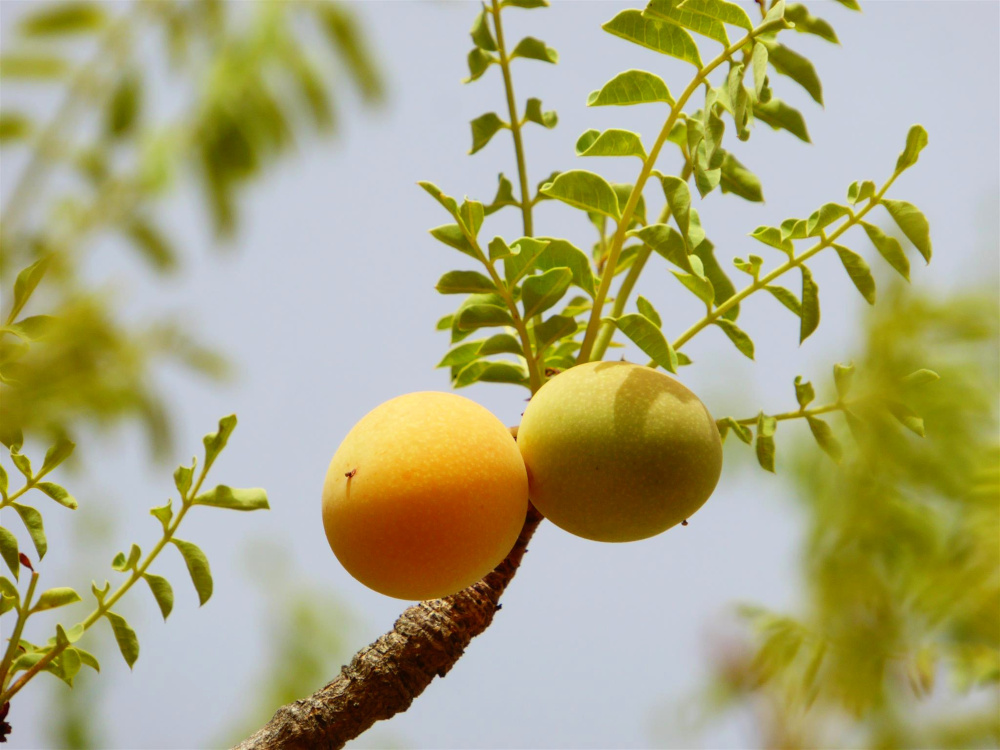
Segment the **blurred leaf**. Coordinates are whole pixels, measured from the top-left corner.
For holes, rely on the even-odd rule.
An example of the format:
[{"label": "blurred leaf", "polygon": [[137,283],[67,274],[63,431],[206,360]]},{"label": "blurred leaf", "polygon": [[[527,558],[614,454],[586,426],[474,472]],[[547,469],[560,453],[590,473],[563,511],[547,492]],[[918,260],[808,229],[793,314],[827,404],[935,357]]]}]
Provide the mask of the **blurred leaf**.
[{"label": "blurred leaf", "polygon": [[365,35],[361,31],[352,12],[345,5],[330,3],[310,3],[307,7],[314,8],[321,20],[323,29],[329,38],[334,49],[349,72],[354,83],[365,100],[372,102],[380,100],[384,94],[384,84],[374,58],[365,41]]},{"label": "blurred leaf", "polygon": [[804,88],[815,101],[821,105],[823,104],[822,85],[811,62],[800,54],[781,44],[774,42],[761,40],[767,46],[769,62],[777,72],[790,78]]},{"label": "blurred leaf", "polygon": [[175,271],[178,266],[177,256],[169,240],[161,230],[146,217],[134,216],[125,224],[124,230],[126,235],[140,252],[145,260],[149,262],[152,267],[159,271]]},{"label": "blurred leaf", "polygon": [[828,424],[824,421],[816,417],[811,416],[807,416],[807,421],[810,429],[819,446],[832,458],[834,462],[839,464],[842,460],[843,456],[843,450]]},{"label": "blurred leaf", "polygon": [[909,262],[898,240],[893,237],[887,235],[877,226],[861,221],[860,223],[875,247],[885,260],[904,278],[909,282],[909,273],[910,267]]},{"label": "blurred leaf", "polygon": [[806,6],[798,3],[786,4],[785,19],[795,24],[795,31],[815,35],[835,44],[840,44],[834,30],[826,21],[811,14]]},{"label": "blurred leaf", "polygon": [[174,537],[170,540],[181,552],[198,595],[200,605],[204,605],[212,595],[213,587],[213,582],[208,561],[205,555],[197,545]]},{"label": "blurred leaf", "polygon": [[39,511],[32,507],[16,503],[12,503],[11,505],[19,515],[27,530],[35,547],[39,560],[45,557],[47,549],[47,542],[44,530],[42,515]]},{"label": "blurred leaf", "polygon": [[139,655],[139,643],[135,633],[124,617],[108,610],[104,615],[110,623],[121,654],[131,669]]},{"label": "blurred leaf", "polygon": [[914,206],[908,202],[886,199],[881,201],[900,229],[919,251],[927,263],[931,261],[932,249],[929,225],[924,215]]},{"label": "blurred leaf", "polygon": [[779,99],[772,98],[766,102],[758,101],[754,103],[752,109],[754,117],[768,125],[774,130],[782,129],[787,131],[806,143],[811,143],[804,118],[800,112]]},{"label": "blurred leaf", "polygon": [[14,301],[6,319],[7,324],[16,319],[46,272],[51,259],[51,257],[47,255],[21,271],[15,280],[14,289]]},{"label": "blurred leaf", "polygon": [[750,171],[731,154],[727,152],[721,166],[720,186],[723,193],[732,193],[748,201],[755,202],[763,202],[762,186],[758,177]]},{"label": "blurred leaf", "polygon": [[775,418],[764,415],[762,411],[758,416],[756,444],[755,448],[758,461],[761,467],[770,472],[775,473],[775,445],[773,437],[777,424]]},{"label": "blurred leaf", "polygon": [[940,374],[928,369],[920,369],[906,376],[903,381],[907,386],[916,387],[939,381],[940,379]]},{"label": "blurred leaf", "polygon": [[140,80],[137,74],[130,73],[123,76],[117,83],[108,102],[105,123],[105,131],[113,137],[120,138],[132,133],[138,119],[141,106],[141,98],[142,90]]},{"label": "blurred leaf", "polygon": [[924,420],[908,406],[900,402],[889,399],[884,399],[883,402],[890,413],[905,427],[921,437],[925,437]]},{"label": "blurred leaf", "polygon": [[20,563],[19,558],[19,549],[17,539],[12,533],[2,526],[0,526],[0,555],[3,559],[14,576],[15,580],[19,580]]},{"label": "blurred leaf", "polygon": [[32,133],[33,127],[31,120],[25,115],[17,112],[8,112],[0,112],[0,145],[6,145],[10,143],[26,139]]},{"label": "blurred leaf", "polygon": [[815,393],[813,387],[810,382],[802,380],[802,376],[796,376],[794,383],[796,399],[801,409],[805,409],[815,398]]},{"label": "blurred leaf", "polygon": [[471,39],[477,48],[490,52],[496,52],[498,49],[494,38],[489,26],[488,19],[489,13],[484,6],[482,11],[478,14],[470,32]]},{"label": "blurred leaf", "polygon": [[838,395],[838,399],[844,399],[850,392],[855,372],[855,368],[853,363],[847,365],[835,364],[833,369],[835,383]]},{"label": "blurred leaf", "polygon": [[800,344],[814,332],[819,325],[820,317],[820,309],[818,295],[818,287],[810,271],[805,265],[801,265],[802,281],[800,325]]},{"label": "blurred leaf", "polygon": [[87,33],[98,30],[104,26],[107,20],[105,9],[101,4],[94,2],[57,2],[43,5],[40,9],[31,11],[20,19],[19,27],[22,34],[31,37],[37,37]]},{"label": "blurred leaf", "polygon": [[611,20],[601,27],[611,34],[653,50],[688,62],[700,69],[703,65],[697,47],[688,32],[674,24],[644,17],[642,11],[635,9],[628,9],[620,12]]},{"label": "blurred leaf", "polygon": [[510,7],[516,7],[524,9],[532,9],[549,6],[548,0],[504,0],[501,4],[501,8]]},{"label": "blurred leaf", "polygon": [[260,488],[232,488],[225,485],[218,485],[211,490],[199,494],[193,500],[191,504],[245,511],[249,511],[269,508],[266,491]]},{"label": "blurred leaf", "polygon": [[862,257],[849,249],[840,245],[833,245],[844,267],[855,286],[869,304],[875,305],[876,291],[875,282],[868,265]]},{"label": "blurred leaf", "polygon": [[605,106],[609,105],[624,106],[646,103],[661,102],[673,105],[674,101],[666,85],[660,77],[645,71],[632,69],[619,74],[607,82],[600,90],[592,92],[588,97],[587,106]]},{"label": "blurred leaf", "polygon": [[63,58],[47,54],[10,54],[0,55],[0,77],[7,79],[46,80],[57,80],[65,76],[71,68]]}]

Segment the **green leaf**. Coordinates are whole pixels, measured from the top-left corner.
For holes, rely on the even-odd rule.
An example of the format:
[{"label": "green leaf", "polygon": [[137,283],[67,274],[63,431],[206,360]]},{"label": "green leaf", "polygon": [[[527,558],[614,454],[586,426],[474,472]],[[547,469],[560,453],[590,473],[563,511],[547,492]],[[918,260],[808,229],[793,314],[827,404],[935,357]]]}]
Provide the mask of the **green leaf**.
[{"label": "green leaf", "polygon": [[530,318],[550,308],[558,302],[566,292],[573,278],[572,270],[565,267],[557,267],[549,270],[539,275],[526,277],[522,284],[522,302],[524,309],[524,319]]},{"label": "green leaf", "polygon": [[38,80],[50,80],[62,78],[71,68],[65,59],[49,54],[29,53],[9,54],[0,55],[0,77],[7,79]]},{"label": "green leaf", "polygon": [[33,613],[65,606],[82,600],[77,592],[71,588],[67,587],[59,587],[50,589],[42,593],[31,608],[31,612]]},{"label": "green leaf", "polygon": [[709,160],[707,154],[707,147],[704,140],[698,144],[694,165],[695,184],[702,198],[706,197],[710,192],[716,188],[721,180],[722,172],[721,168],[708,168]]},{"label": "green leaf", "polygon": [[713,17],[695,12],[682,6],[678,0],[650,0],[643,12],[644,17],[658,19],[684,27],[719,42],[724,47],[728,47],[730,43],[723,24]]},{"label": "green leaf", "polygon": [[790,291],[784,287],[768,285],[764,288],[773,295],[779,302],[796,315],[801,317],[802,313],[800,300]]},{"label": "green leaf", "polygon": [[0,496],[6,501],[8,494],[8,476],[6,471],[1,464],[0,467]]},{"label": "green leaf", "polygon": [[133,131],[137,123],[141,106],[141,86],[139,78],[134,74],[126,74],[117,83],[108,102],[108,107],[105,118],[105,132],[116,138],[124,137]]},{"label": "green leaf", "polygon": [[10,452],[10,456],[17,469],[21,472],[23,476],[30,481],[33,479],[33,474],[30,459],[26,456],[20,453],[18,448],[11,447]]},{"label": "green leaf", "polygon": [[121,654],[131,669],[139,655],[139,644],[136,634],[124,618],[116,613],[108,611],[103,614],[110,623]]},{"label": "green leaf", "polygon": [[554,128],[558,122],[558,117],[555,111],[542,112],[542,101],[537,98],[530,98],[527,100],[524,117],[525,121],[533,122],[542,126],[548,129]]},{"label": "green leaf", "polygon": [[459,208],[459,219],[473,237],[477,237],[483,223],[485,215],[485,211],[483,205],[476,201],[466,199]]},{"label": "green leaf", "polygon": [[22,17],[19,25],[22,35],[36,37],[89,33],[100,29],[106,24],[107,16],[104,8],[100,3],[72,1],[45,4],[38,10],[29,13]]},{"label": "green leaf", "polygon": [[780,227],[781,235],[782,239],[791,239],[793,240],[802,239],[806,238],[807,220],[790,218],[783,221]]},{"label": "green leaf", "polygon": [[773,98],[765,102],[759,100],[753,104],[752,110],[755,118],[765,123],[775,130],[782,129],[787,131],[807,143],[811,142],[804,119],[801,113],[781,100]]},{"label": "green leaf", "polygon": [[617,197],[614,190],[604,178],[594,173],[582,170],[571,170],[559,174],[553,181],[542,187],[541,193],[549,197],[557,199],[582,210],[603,214],[617,221],[620,219],[620,210]]},{"label": "green leaf", "polygon": [[264,509],[269,509],[267,494],[263,488],[234,488],[224,485],[218,485],[211,490],[199,494],[192,501],[194,505],[199,505],[245,511],[250,511]]},{"label": "green leaf", "polygon": [[548,240],[542,240],[535,238],[522,237],[513,242],[511,246],[517,252],[504,259],[504,265],[505,279],[509,288],[513,289],[522,276],[534,270],[536,261],[549,244]]},{"label": "green leaf", "polygon": [[438,364],[436,367],[453,367],[467,364],[475,359],[479,357],[479,351],[482,346],[484,340],[478,340],[476,341],[463,343],[451,349]]},{"label": "green leaf", "polygon": [[65,438],[61,438],[47,450],[42,467],[39,473],[44,474],[49,472],[54,469],[69,457],[72,453],[75,447],[74,443]]},{"label": "green leaf", "polygon": [[823,19],[813,16],[805,6],[797,3],[786,5],[785,14],[785,20],[794,23],[795,31],[815,35],[835,44],[840,44],[833,28]]},{"label": "green leaf", "polygon": [[670,211],[680,231],[682,240],[688,236],[690,229],[690,210],[691,201],[690,192],[686,182],[678,177],[668,175],[661,178],[662,187]]},{"label": "green leaf", "polygon": [[595,282],[592,269],[589,260],[584,252],[566,240],[556,238],[544,237],[539,239],[548,243],[537,256],[535,263],[536,268],[545,271],[561,267],[568,267],[572,273],[572,283],[586,292],[592,299],[595,295]]},{"label": "green leaf", "polygon": [[905,279],[909,282],[909,275],[910,265],[899,241],[893,237],[887,235],[877,226],[862,221],[861,224],[873,244],[885,260]]},{"label": "green leaf", "polygon": [[845,206],[833,203],[827,203],[811,214],[807,221],[806,230],[807,236],[812,237],[819,236],[824,229],[832,223],[840,218],[850,215],[851,211]]},{"label": "green leaf", "polygon": [[14,112],[0,112],[0,145],[25,139],[31,134],[33,127],[31,120],[26,116],[20,113]]},{"label": "green leaf", "polygon": [[932,252],[929,225],[925,216],[913,204],[903,201],[884,199],[881,202],[886,208],[902,232],[918,250],[927,263],[931,261]]},{"label": "green leaf", "polygon": [[40,561],[45,556],[47,549],[47,542],[44,530],[42,515],[37,509],[17,503],[12,503],[11,506],[15,509],[25,526],[31,538],[37,553]]},{"label": "green leaf", "polygon": [[816,441],[819,445],[832,459],[835,463],[839,464],[843,457],[843,450],[840,443],[834,435],[829,425],[824,421],[818,418],[811,416],[807,416],[807,422],[812,433]]},{"label": "green leaf", "polygon": [[912,387],[917,387],[938,381],[941,376],[937,373],[928,369],[920,369],[908,375],[903,379],[903,383]]},{"label": "green leaf", "polygon": [[489,26],[488,19],[489,14],[485,7],[476,18],[470,33],[473,43],[480,49],[487,51],[494,52],[498,50],[497,45]]},{"label": "green leaf", "polygon": [[474,48],[468,53],[467,62],[470,73],[469,77],[462,79],[462,83],[470,83],[480,78],[488,69],[491,65],[499,62],[496,57],[478,48]]},{"label": "green leaf", "polygon": [[801,309],[800,324],[800,344],[817,329],[820,319],[820,310],[818,296],[818,287],[807,267],[803,265],[800,268],[802,275]]},{"label": "green leaf", "polygon": [[874,305],[876,298],[876,291],[875,282],[867,262],[859,255],[847,248],[840,245],[834,244],[833,246],[850,278],[858,290],[869,304]]},{"label": "green leaf", "polygon": [[921,437],[925,437],[925,432],[923,419],[914,411],[906,405],[900,402],[884,398],[883,402],[886,407],[893,417],[908,429]]},{"label": "green leaf", "polygon": [[[618,200],[618,204],[623,212],[627,205],[631,196],[633,188],[633,184],[623,183],[611,183],[612,187],[616,194]],[[646,220],[645,215],[645,201],[643,195],[640,193],[629,222],[629,227],[644,224]],[[601,217],[595,214],[591,216],[592,222],[601,221]]]},{"label": "green leaf", "polygon": [[626,106],[644,103],[664,102],[672,105],[674,100],[663,80],[657,75],[642,70],[633,69],[623,72],[611,79],[598,91],[591,92],[587,100],[587,106]]},{"label": "green leaf", "polygon": [[175,485],[179,492],[182,498],[185,498],[192,484],[194,468],[194,463],[191,467],[183,466],[178,467],[173,474]]},{"label": "green leaf", "polygon": [[511,353],[519,356],[523,356],[523,351],[520,341],[512,335],[503,333],[499,333],[491,336],[483,342],[479,352],[481,356],[504,353]]},{"label": "green leaf", "polygon": [[928,143],[928,136],[926,131],[921,125],[913,125],[908,132],[905,148],[898,158],[895,170],[897,174],[914,165],[918,161],[919,154]]},{"label": "green leaf", "polygon": [[748,262],[738,257],[733,260],[734,266],[738,269],[751,276],[756,280],[758,276],[764,260],[758,256],[750,254]]},{"label": "green leaf", "polygon": [[575,334],[578,328],[575,318],[563,315],[554,315],[537,325],[533,326],[532,330],[534,334],[536,351],[541,352],[554,343],[564,338]]},{"label": "green leaf", "polygon": [[[715,291],[711,281],[706,278],[701,274],[697,273],[688,274],[670,271],[685,287],[693,293],[707,305],[711,305],[715,299]],[[696,267],[696,271],[701,270]]]},{"label": "green leaf", "polygon": [[619,13],[611,20],[601,27],[611,34],[653,50],[688,62],[700,69],[703,65],[696,45],[688,32],[674,24],[644,17],[641,10],[629,9]]},{"label": "green leaf", "polygon": [[844,399],[850,392],[855,371],[853,363],[847,365],[835,364],[833,369],[835,384],[838,395],[838,399]]},{"label": "green leaf", "polygon": [[748,15],[739,5],[721,0],[684,0],[679,4],[683,10],[687,10],[708,16],[724,23],[737,26],[748,31],[752,30],[753,25]]},{"label": "green leaf", "polygon": [[658,365],[672,373],[676,373],[678,365],[677,355],[673,348],[656,324],[644,315],[640,314],[628,314],[615,319],[611,319],[618,328]]},{"label": "green leaf", "polygon": [[765,244],[775,248],[789,255],[793,254],[794,246],[790,239],[784,238],[782,236],[781,230],[775,227],[765,226],[760,226],[753,231],[750,236]]},{"label": "green leaf", "polygon": [[74,647],[74,649],[77,653],[80,659],[82,665],[88,666],[98,672],[100,672],[100,668],[98,660],[90,653],[78,647]]},{"label": "green leaf", "polygon": [[173,517],[173,513],[170,500],[168,500],[167,504],[163,506],[151,508],[150,514],[159,519],[165,530]]},{"label": "green leaf", "polygon": [[636,302],[640,313],[647,318],[658,328],[662,328],[662,320],[659,314],[651,303],[644,296],[639,295]]},{"label": "green leaf", "polygon": [[721,167],[721,173],[720,186],[723,193],[732,193],[748,201],[755,202],[763,202],[762,186],[758,177],[751,172],[730,153],[726,152]]},{"label": "green leaf", "polygon": [[19,571],[20,567],[18,542],[15,536],[8,530],[0,525],[0,555],[3,559],[14,576],[15,580],[19,580]]},{"label": "green leaf", "polygon": [[740,352],[750,359],[754,360],[754,345],[749,336],[731,321],[724,318],[719,318],[712,322],[721,328],[726,335],[732,342]]},{"label": "green leaf", "polygon": [[759,42],[755,42],[752,51],[752,65],[754,85],[754,89],[757,99],[759,99],[767,78],[767,64],[768,60],[767,49],[764,45]]},{"label": "green leaf", "polygon": [[208,561],[201,549],[193,543],[181,540],[175,537],[170,540],[181,552],[198,595],[200,605],[204,605],[211,596],[213,589],[213,582]]},{"label": "green leaf", "polygon": [[774,418],[765,415],[762,411],[758,417],[756,447],[756,453],[760,466],[770,472],[775,473],[775,446],[773,436],[776,430],[777,422]]},{"label": "green leaf", "polygon": [[501,326],[513,325],[513,320],[506,308],[487,304],[473,304],[463,309],[457,318],[457,329],[465,331],[471,331],[482,327]]},{"label": "green leaf", "polygon": [[532,9],[550,6],[548,0],[504,0],[501,4],[501,8],[510,7],[515,7],[525,9]]},{"label": "green leaf", "polygon": [[603,132],[591,129],[581,135],[576,144],[576,152],[578,156],[635,156],[644,162],[647,156],[639,136],[631,131],[616,129],[610,129]]},{"label": "green leaf", "polygon": [[510,60],[519,57],[528,59],[532,59],[554,64],[558,62],[559,56],[556,50],[550,48],[541,40],[531,37],[526,37],[521,39],[510,54]]},{"label": "green leaf", "polygon": [[436,200],[453,216],[457,218],[458,208],[456,201],[451,197],[444,194],[437,186],[430,182],[426,181],[419,181],[417,184]]},{"label": "green leaf", "polygon": [[38,489],[61,505],[72,510],[76,509],[78,506],[76,499],[72,496],[62,487],[52,482],[39,482],[34,486]]},{"label": "green leaf", "polygon": [[732,430],[739,440],[748,445],[753,442],[753,432],[746,426],[741,424],[731,417],[727,417],[722,419],[716,420],[722,442],[724,443],[729,431]]},{"label": "green leaf", "polygon": [[815,399],[815,393],[812,385],[810,382],[802,380],[802,376],[796,376],[794,384],[797,401],[801,409],[805,409],[807,405]]},{"label": "green leaf", "polygon": [[509,125],[505,122],[494,112],[489,112],[478,117],[470,122],[472,134],[472,146],[468,154],[473,155],[487,145],[494,135],[502,129],[509,128]]},{"label": "green leaf", "polygon": [[463,367],[456,375],[453,382],[454,388],[462,388],[477,382],[509,383],[527,386],[528,382],[527,374],[523,367],[509,362],[490,362],[478,360]]},{"label": "green leaf", "polygon": [[219,420],[217,432],[206,435],[203,439],[205,449],[204,474],[208,472],[217,457],[226,446],[229,438],[236,427],[237,423],[237,419],[235,415],[229,415]]},{"label": "green leaf", "polygon": [[855,204],[860,201],[872,198],[876,194],[877,189],[873,181],[869,180],[861,182],[855,181],[849,186],[848,193],[848,200],[851,204]]},{"label": "green leaf", "polygon": [[147,583],[156,600],[158,606],[165,622],[171,612],[174,602],[174,598],[172,586],[166,578],[145,572],[142,576]]},{"label": "green leaf", "polygon": [[[498,174],[498,190],[493,200],[490,205],[486,206],[484,210],[486,215],[490,215],[503,207],[511,205],[515,206],[520,205],[513,194],[513,187],[511,182],[507,179],[503,173]],[[491,244],[491,252],[492,254],[492,242]],[[491,259],[494,259],[491,254]]]},{"label": "green leaf", "polygon": [[156,269],[162,271],[172,271],[178,267],[177,256],[165,234],[149,220],[143,217],[133,216],[124,227],[125,234],[148,262]]},{"label": "green leaf", "polygon": [[51,260],[51,256],[46,256],[21,271],[15,279],[13,304],[7,318],[7,324],[16,319],[45,273]]},{"label": "green leaf", "polygon": [[804,88],[817,103],[823,105],[822,85],[811,62],[806,58],[781,44],[769,41],[761,41],[767,46],[769,62],[777,72],[790,78]]},{"label": "green leaf", "polygon": [[471,293],[489,293],[496,292],[497,288],[491,279],[480,273],[473,271],[449,271],[442,276],[435,287],[438,292],[442,294]]},{"label": "green leaf", "polygon": [[465,254],[478,260],[478,256],[466,237],[461,227],[457,224],[447,224],[429,230],[429,233],[437,240]]},{"label": "green leaf", "polygon": [[[714,245],[706,239],[695,245],[694,254],[701,262],[704,275],[712,284],[715,294],[715,305],[721,305],[736,293],[735,288],[728,276],[718,263],[714,255]],[[740,310],[740,305],[735,305],[723,314],[723,318],[733,321],[737,320]],[[692,211],[692,217],[697,217],[696,213]]]}]

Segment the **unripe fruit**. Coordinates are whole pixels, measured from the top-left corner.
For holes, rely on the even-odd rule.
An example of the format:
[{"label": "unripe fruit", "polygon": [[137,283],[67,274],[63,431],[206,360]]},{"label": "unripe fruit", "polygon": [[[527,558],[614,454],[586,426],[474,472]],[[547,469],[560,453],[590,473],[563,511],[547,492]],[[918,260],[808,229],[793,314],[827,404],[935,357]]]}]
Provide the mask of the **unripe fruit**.
[{"label": "unripe fruit", "polygon": [[520,424],[517,442],[528,470],[530,498],[539,511],[556,525],[576,535],[597,541],[622,542],[651,537],[690,517],[705,502],[715,488],[721,472],[722,450],[718,427],[701,401],[681,383],[657,370],[622,362],[593,362],[571,368],[550,380],[531,398]]},{"label": "unripe fruit", "polygon": [[416,600],[448,596],[479,580],[503,560],[515,544],[527,514],[527,479],[523,461],[510,431],[490,411],[470,400],[451,393],[417,392],[391,399],[372,410],[353,427],[336,451],[329,467],[323,490],[323,521],[330,547],[346,570],[360,582],[382,594],[403,599]]}]

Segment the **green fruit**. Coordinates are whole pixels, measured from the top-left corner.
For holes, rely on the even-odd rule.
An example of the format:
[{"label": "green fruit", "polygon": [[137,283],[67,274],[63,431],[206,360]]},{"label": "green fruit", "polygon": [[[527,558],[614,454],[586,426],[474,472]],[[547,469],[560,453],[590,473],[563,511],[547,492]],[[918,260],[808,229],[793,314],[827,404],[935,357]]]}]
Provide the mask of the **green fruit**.
[{"label": "green fruit", "polygon": [[577,366],[554,377],[533,396],[523,416],[518,433],[518,443],[528,471],[529,496],[539,511],[560,528],[587,539],[611,542],[631,541],[651,537],[687,519],[704,504],[715,488],[721,472],[722,446],[717,426],[703,403],[687,387],[659,371],[623,362],[594,362]]}]

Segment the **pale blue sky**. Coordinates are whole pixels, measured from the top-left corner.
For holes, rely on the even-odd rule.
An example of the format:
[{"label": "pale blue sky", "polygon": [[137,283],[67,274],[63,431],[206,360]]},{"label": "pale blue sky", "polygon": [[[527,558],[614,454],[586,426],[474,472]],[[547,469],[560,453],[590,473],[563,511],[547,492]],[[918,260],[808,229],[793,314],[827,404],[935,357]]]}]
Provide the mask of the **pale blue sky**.
[{"label": "pale blue sky", "polygon": [[[85,458],[101,470],[81,499],[80,521],[112,510],[117,524],[99,564],[132,541],[149,542],[157,530],[146,511],[173,491],[170,473],[223,414],[236,411],[241,423],[213,474],[218,481],[268,488],[273,510],[266,514],[192,513],[183,536],[201,544],[212,562],[216,594],[200,611],[179,559],[157,564],[175,583],[178,605],[165,626],[151,598],[135,594],[127,608],[143,650],[132,674],[110,648],[103,648],[101,681],[109,688],[102,717],[115,748],[204,747],[240,708],[241,692],[258,674],[265,633],[258,593],[245,572],[247,546],[268,538],[287,548],[299,575],[339,596],[358,621],[350,635],[351,653],[387,630],[403,605],[353,582],[331,555],[319,521],[320,489],[328,461],[353,422],[380,402],[407,391],[448,388],[446,372],[433,369],[448,345],[433,323],[459,302],[432,290],[443,271],[471,266],[426,233],[448,217],[415,183],[427,178],[454,195],[491,199],[499,170],[514,176],[513,151],[504,134],[469,158],[468,119],[505,105],[496,68],[472,86],[462,86],[475,3],[356,2],[390,83],[388,105],[378,114],[345,107],[340,137],[304,148],[249,191],[242,203],[243,229],[231,252],[213,252],[204,226],[200,192],[175,196],[161,214],[186,249],[187,267],[173,280],[154,279],[118,245],[96,247],[90,272],[118,288],[131,317],[179,313],[204,340],[218,344],[237,366],[236,384],[212,387],[172,370],[159,375],[175,409],[177,459],[167,467],[149,468],[138,429],[86,446]],[[780,474],[781,453],[805,433],[782,428],[777,478],[752,466],[742,445],[728,446],[722,484],[689,526],[633,545],[602,545],[575,538],[543,524],[495,622],[444,680],[436,680],[410,710],[355,742],[356,747],[480,748],[692,746],[673,713],[706,675],[708,633],[735,600],[782,607],[796,602],[798,518]],[[773,80],[775,91],[806,114],[813,146],[759,125],[749,143],[728,146],[763,179],[765,205],[715,193],[697,207],[726,267],[734,255],[767,252],[745,234],[842,198],[853,179],[885,180],[913,122],[926,126],[931,144],[890,194],[921,206],[931,223],[936,255],[930,268],[914,261],[913,286],[946,290],[975,277],[997,279],[996,251],[982,255],[983,242],[996,242],[998,173],[998,20],[997,2],[879,2],[856,14],[828,1],[808,4],[835,26],[843,46],[787,32],[786,42],[811,56],[824,83],[825,110],[784,78]],[[658,107],[586,109],[586,95],[620,71],[636,66],[660,73],[674,92],[686,86],[691,68],[606,35],[599,26],[628,4],[563,0],[548,10],[506,13],[507,37],[538,36],[560,51],[560,65],[516,62],[514,87],[520,100],[537,95],[561,117],[555,132],[529,126],[525,141],[532,185],[555,169],[590,167],[620,182],[635,179],[635,160],[576,161],[572,145],[586,128],[624,127],[653,138],[665,113]],[[792,378],[801,373],[826,392],[833,362],[849,361],[862,301],[833,256],[814,262],[824,317],[817,333],[799,348],[796,321],[769,298],[746,302],[740,323],[757,341],[757,363],[746,360],[715,330],[698,337],[687,350],[697,362],[682,375],[718,418],[793,407]],[[655,302],[670,330],[680,331],[697,318],[697,304],[653,260],[637,291]],[[580,213],[548,201],[537,210],[536,231],[590,245],[587,223]],[[43,745],[41,692],[26,691],[16,707],[15,749]],[[463,392],[515,425],[526,393],[511,386],[478,385]],[[52,550],[45,569],[73,575],[75,558],[59,547],[69,530],[56,509],[45,513]],[[749,723],[738,718],[706,735],[705,747],[747,747]],[[519,237],[514,211],[486,225],[489,233]],[[6,27],[27,3],[4,0],[0,20]],[[1,183],[6,196],[20,162],[6,156]],[[855,233],[850,244],[880,268],[868,241]],[[99,566],[88,578],[111,574]],[[677,166],[668,152],[663,169]]]}]

